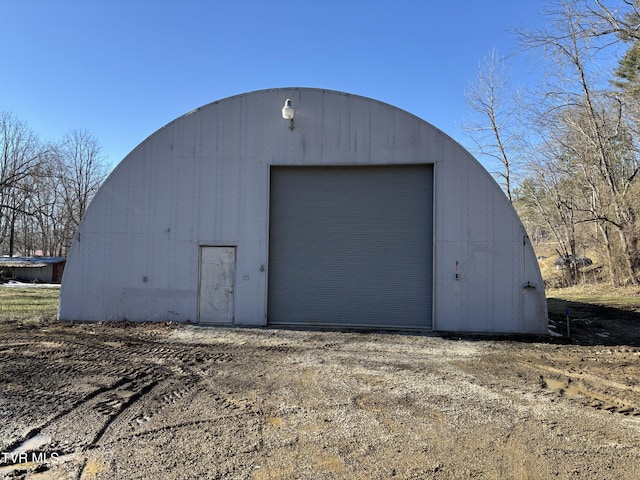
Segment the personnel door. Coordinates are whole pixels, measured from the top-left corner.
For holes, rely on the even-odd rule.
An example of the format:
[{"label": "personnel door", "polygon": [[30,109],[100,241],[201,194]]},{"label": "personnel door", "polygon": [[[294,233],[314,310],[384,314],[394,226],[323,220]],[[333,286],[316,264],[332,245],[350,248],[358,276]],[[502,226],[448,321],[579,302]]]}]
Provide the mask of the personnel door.
[{"label": "personnel door", "polygon": [[235,255],[235,247],[200,247],[200,275],[199,298],[199,324],[233,324],[234,312]]}]

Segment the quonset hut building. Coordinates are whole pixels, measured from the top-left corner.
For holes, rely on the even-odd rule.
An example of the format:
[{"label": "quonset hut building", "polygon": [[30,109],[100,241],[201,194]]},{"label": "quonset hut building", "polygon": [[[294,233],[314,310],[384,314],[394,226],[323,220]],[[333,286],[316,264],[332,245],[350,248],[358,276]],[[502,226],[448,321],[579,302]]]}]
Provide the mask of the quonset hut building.
[{"label": "quonset hut building", "polygon": [[547,311],[543,283],[534,252],[518,216],[497,184],[481,165],[455,141],[425,121],[388,104],[348,93],[308,88],[285,88],[252,92],[216,101],[182,116],[151,135],[119,164],[98,191],[81,223],[67,259],[62,285],[59,316],[64,320],[93,321],[115,320],[192,322],[205,325],[316,326],[435,330],[441,331],[547,333]]}]

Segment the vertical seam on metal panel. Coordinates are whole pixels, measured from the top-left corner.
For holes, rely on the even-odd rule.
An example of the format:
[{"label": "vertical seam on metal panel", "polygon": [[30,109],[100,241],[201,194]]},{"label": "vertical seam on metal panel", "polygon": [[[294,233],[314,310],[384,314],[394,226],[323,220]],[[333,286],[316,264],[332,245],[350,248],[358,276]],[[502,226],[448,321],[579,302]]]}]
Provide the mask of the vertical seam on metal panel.
[{"label": "vertical seam on metal panel", "polygon": [[432,169],[432,175],[431,188],[432,202],[430,215],[431,215],[432,228],[431,263],[432,274],[431,285],[431,331],[437,331],[437,304],[436,300],[437,286],[436,276],[438,256],[437,253],[437,238],[438,218],[436,214],[437,196],[437,185],[436,176],[438,167],[437,166],[437,162],[433,158]]},{"label": "vertical seam on metal panel", "polygon": [[[269,280],[270,258],[270,238],[271,206],[271,171],[272,165],[266,164],[266,161],[264,167],[267,170],[266,181],[267,198],[265,207],[266,211],[266,231],[265,250],[262,251],[264,266],[263,279],[265,287],[264,292],[264,301],[263,308],[264,316],[263,325],[268,326],[269,298]],[[266,257],[264,256],[266,252]]]},{"label": "vertical seam on metal panel", "polygon": [[198,276],[196,302],[197,302],[196,309],[196,323],[199,324],[201,323],[200,313],[201,297],[202,270],[202,261],[203,247],[198,245]]}]

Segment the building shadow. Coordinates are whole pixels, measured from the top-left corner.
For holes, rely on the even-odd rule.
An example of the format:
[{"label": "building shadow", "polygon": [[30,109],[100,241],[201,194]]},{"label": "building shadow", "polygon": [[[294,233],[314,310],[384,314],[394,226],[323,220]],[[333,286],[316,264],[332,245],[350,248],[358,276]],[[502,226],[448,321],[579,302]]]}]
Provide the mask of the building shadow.
[{"label": "building shadow", "polygon": [[548,304],[550,327],[550,331],[568,337],[569,343],[580,345],[630,346],[640,346],[640,312],[632,309],[619,308],[553,298],[548,298]]}]

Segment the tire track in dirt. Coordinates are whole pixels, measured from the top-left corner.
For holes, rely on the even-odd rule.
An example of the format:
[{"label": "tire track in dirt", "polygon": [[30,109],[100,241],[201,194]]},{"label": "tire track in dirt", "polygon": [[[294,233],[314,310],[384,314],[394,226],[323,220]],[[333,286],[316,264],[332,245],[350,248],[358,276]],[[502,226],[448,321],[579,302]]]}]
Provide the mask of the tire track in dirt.
[{"label": "tire track in dirt", "polygon": [[175,386],[165,393],[160,393],[154,398],[150,398],[145,404],[141,412],[130,418],[129,423],[132,427],[137,428],[153,419],[162,413],[166,409],[174,405],[179,402],[184,401],[186,397],[194,393],[197,388],[197,379],[190,379],[192,380]]},{"label": "tire track in dirt", "polygon": [[[90,407],[107,416],[107,420],[95,435],[93,443],[96,443],[113,420],[114,416],[119,411],[114,409],[110,412],[104,411],[104,406],[109,404],[109,400],[115,392],[131,388],[132,380],[126,377],[118,380],[110,386],[99,388],[85,396],[70,407],[59,413],[39,426],[31,429],[23,436],[7,446],[3,451],[8,452],[15,451],[37,436],[41,435],[47,438],[53,439],[52,433],[59,428],[60,424],[68,423],[72,425],[78,422],[78,418],[86,418],[83,414],[82,410]],[[86,446],[72,443],[63,443],[55,440],[44,448],[50,459],[53,453],[59,456],[71,454],[78,448],[82,448]],[[8,466],[15,465],[20,460],[13,461],[11,456],[6,456],[0,462],[0,466]],[[121,404],[119,409],[126,408],[126,404]]]},{"label": "tire track in dirt", "polygon": [[[16,425],[23,433],[10,439],[9,444],[4,430],[3,452],[11,452],[40,434],[51,439],[49,444],[43,446],[42,451],[56,454],[60,457],[79,454],[85,459],[78,467],[78,478],[82,477],[87,461],[86,453],[100,446],[114,424],[122,422],[121,418],[127,418],[130,425],[138,426],[162,415],[163,411],[202,388],[199,383],[214,372],[215,365],[234,361],[233,357],[227,353],[200,346],[176,346],[158,345],[158,342],[127,338],[109,337],[107,342],[87,336],[79,336],[47,345],[49,354],[45,359],[33,349],[39,338],[13,338],[10,345],[0,345],[4,387],[4,401],[12,406],[13,416],[26,422],[27,430]],[[40,398],[45,408],[33,417],[42,419],[47,409],[51,410],[47,420],[34,427],[29,425],[31,416],[19,412],[33,409],[33,398]],[[51,388],[56,379],[60,379],[60,388]],[[232,409],[231,404],[220,399],[220,404]],[[83,385],[89,392],[81,392],[76,385]],[[134,416],[128,411],[137,409],[139,413]],[[11,466],[10,462],[3,461],[0,466]],[[76,380],[71,385],[66,380],[70,378]],[[75,431],[73,437],[64,434]]]},{"label": "tire track in dirt", "polygon": [[[640,416],[640,387],[633,379],[637,369],[637,362],[640,358],[640,353],[636,348],[624,347],[620,348],[587,348],[573,352],[579,354],[578,362],[568,360],[562,356],[547,355],[532,359],[530,355],[522,356],[514,361],[523,369],[530,369],[539,376],[539,387],[580,402],[581,404],[598,409],[629,416]],[[630,372],[625,371],[627,367],[632,368]]]},{"label": "tire track in dirt", "polygon": [[159,381],[153,377],[133,381],[122,385],[120,391],[112,390],[109,393],[109,397],[115,396],[115,398],[107,399],[97,403],[93,408],[107,417],[107,419],[104,423],[91,442],[85,449],[90,449],[96,446],[111,424],[128,408],[148,393],[157,385]]},{"label": "tire track in dirt", "polygon": [[[576,356],[578,361],[574,358],[566,358],[566,352],[561,354],[559,350],[538,354],[536,347],[510,354],[510,360],[505,359],[500,353],[495,352],[487,353],[485,357],[487,362],[504,364],[505,374],[530,381],[529,385],[542,389],[550,394],[558,395],[585,406],[627,416],[640,416],[640,387],[634,379],[637,375],[640,353],[637,349],[628,347],[603,349],[591,347],[578,349],[570,353]],[[463,362],[458,366],[480,377],[485,376],[474,367]]]},{"label": "tire track in dirt", "polygon": [[[114,421],[129,407],[148,393],[157,385],[158,380],[152,378],[145,381],[145,379],[136,380],[121,385],[122,391],[127,393],[132,392],[130,396],[123,400],[118,399],[114,400],[104,400],[94,405],[94,409],[107,416],[106,420],[102,426],[96,433],[92,441],[87,445],[82,447],[82,451],[86,452],[97,447],[100,441]],[[78,480],[82,478],[87,466],[88,458],[85,456],[77,476]],[[117,392],[112,389],[109,393],[118,397]]]},{"label": "tire track in dirt", "polygon": [[640,416],[640,396],[633,387],[589,374],[577,375],[572,375],[554,368],[537,365],[535,368],[543,372],[540,376],[540,386],[558,393],[563,396],[579,399],[584,398],[584,404],[597,409],[625,415]]}]

